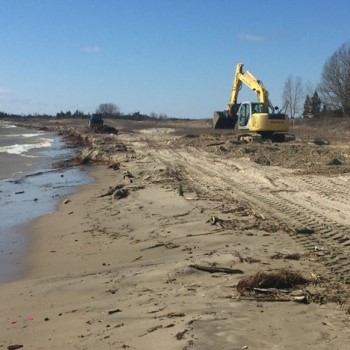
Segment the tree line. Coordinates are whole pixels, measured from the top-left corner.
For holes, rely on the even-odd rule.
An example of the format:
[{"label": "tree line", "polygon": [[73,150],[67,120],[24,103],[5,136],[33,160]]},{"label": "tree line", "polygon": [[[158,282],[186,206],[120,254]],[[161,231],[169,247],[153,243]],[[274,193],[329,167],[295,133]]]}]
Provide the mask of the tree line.
[{"label": "tree line", "polygon": [[289,75],[285,82],[282,97],[287,113],[292,118],[298,117],[301,113],[303,117],[335,116],[342,117],[350,117],[350,45],[349,42],[341,45],[326,61],[324,65],[320,81],[315,89],[309,85],[303,87],[302,77]]},{"label": "tree line", "polygon": [[[98,106],[93,114],[97,114],[106,119],[124,119],[141,121],[146,120],[179,120],[180,118],[169,117],[163,113],[159,114],[155,113],[145,114],[139,112],[139,111],[131,113],[126,114],[122,113],[117,105],[113,103],[103,103]],[[85,113],[79,110],[73,112],[69,111],[63,112],[62,110],[54,115],[44,114],[33,114],[23,115],[11,114],[3,112],[0,112],[0,119],[4,119],[7,118],[11,119],[30,118],[46,118],[69,119],[71,118],[88,119],[91,117],[91,113]]]}]

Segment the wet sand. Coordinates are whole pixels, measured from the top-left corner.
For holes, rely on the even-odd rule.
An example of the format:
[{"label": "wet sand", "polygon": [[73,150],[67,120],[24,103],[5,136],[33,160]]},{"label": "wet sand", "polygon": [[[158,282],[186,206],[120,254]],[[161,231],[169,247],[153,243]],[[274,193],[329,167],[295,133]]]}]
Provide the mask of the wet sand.
[{"label": "wet sand", "polygon": [[77,190],[80,185],[88,183],[92,180],[82,168],[73,168],[62,170],[57,169],[45,170],[41,170],[14,178],[0,180],[1,195],[0,196],[1,215],[0,232],[0,257],[1,261],[0,270],[0,282],[6,281],[20,276],[22,272],[22,266],[21,261],[27,250],[27,243],[30,239],[26,233],[25,226],[29,224],[33,219],[42,215],[47,214],[55,210],[58,200],[64,196]]}]

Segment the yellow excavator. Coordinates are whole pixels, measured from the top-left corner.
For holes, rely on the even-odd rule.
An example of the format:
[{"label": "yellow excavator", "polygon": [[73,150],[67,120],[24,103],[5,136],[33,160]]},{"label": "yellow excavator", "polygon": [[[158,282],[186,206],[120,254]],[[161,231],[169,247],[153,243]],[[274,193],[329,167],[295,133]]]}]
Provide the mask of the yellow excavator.
[{"label": "yellow excavator", "polygon": [[[240,62],[236,67],[236,69],[228,105],[225,111],[215,111],[213,117],[213,125],[214,129],[232,129],[238,131],[238,138],[248,141],[259,141],[263,139],[270,139],[274,141],[290,141],[295,139],[294,135],[288,134],[289,126],[289,118],[285,113],[277,112],[278,108],[273,106],[269,100],[269,95],[267,90],[261,81],[257,79],[248,71],[243,69],[244,65]],[[246,102],[238,103],[237,99],[243,83],[256,93],[258,102]]]}]

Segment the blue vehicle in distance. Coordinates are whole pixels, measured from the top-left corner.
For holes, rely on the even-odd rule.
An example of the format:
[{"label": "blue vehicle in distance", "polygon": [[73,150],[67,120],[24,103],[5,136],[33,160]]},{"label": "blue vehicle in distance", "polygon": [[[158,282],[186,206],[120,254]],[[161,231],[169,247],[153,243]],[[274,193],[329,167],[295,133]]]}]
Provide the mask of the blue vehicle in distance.
[{"label": "blue vehicle in distance", "polygon": [[103,126],[104,122],[101,116],[102,115],[96,114],[94,114],[90,116],[89,123],[89,127],[98,126]]}]

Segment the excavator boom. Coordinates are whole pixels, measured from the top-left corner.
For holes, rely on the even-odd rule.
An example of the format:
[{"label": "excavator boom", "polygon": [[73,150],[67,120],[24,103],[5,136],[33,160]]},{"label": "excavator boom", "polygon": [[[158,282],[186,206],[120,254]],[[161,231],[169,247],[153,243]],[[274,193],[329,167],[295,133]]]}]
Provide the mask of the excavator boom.
[{"label": "excavator boom", "polygon": [[244,65],[241,63],[237,64],[229,101],[227,106],[227,110],[230,110],[231,106],[238,103],[237,102],[238,95],[243,83],[247,86],[257,94],[258,101],[264,104],[268,109],[269,103],[269,95],[267,90],[264,86],[262,82],[254,77],[254,75],[247,70],[245,72],[243,69]]}]

